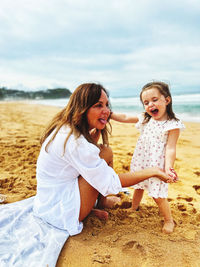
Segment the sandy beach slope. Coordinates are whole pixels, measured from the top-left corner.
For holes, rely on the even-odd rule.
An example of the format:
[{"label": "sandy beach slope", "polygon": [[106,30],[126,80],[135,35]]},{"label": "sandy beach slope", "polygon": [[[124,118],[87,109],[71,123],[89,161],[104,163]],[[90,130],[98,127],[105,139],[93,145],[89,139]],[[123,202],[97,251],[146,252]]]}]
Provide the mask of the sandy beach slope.
[{"label": "sandy beach slope", "polygon": [[[155,267],[159,266],[166,267],[200,267],[200,144],[199,137],[200,123],[185,123],[187,129],[182,132],[177,145],[177,157],[175,167],[180,179],[178,183],[170,185],[169,192],[169,200],[176,225],[174,233],[165,236],[161,231],[163,221],[154,202],[145,194],[139,211],[134,213],[127,212],[131,202],[132,189],[129,197],[121,193],[122,200],[121,204],[113,210],[109,210],[109,221],[102,221],[90,214],[85,220],[83,232],[79,235],[70,237],[63,248],[57,263],[57,267],[101,266],[106,267],[130,266],[139,267]],[[39,138],[46,124],[60,108],[35,105],[24,102],[0,102],[0,109],[1,118],[0,125],[0,193],[6,195],[5,203],[9,203],[33,196],[36,192],[36,185],[35,170],[37,157],[40,149]],[[110,144],[114,153],[114,168],[118,173],[128,171],[131,158],[138,136],[138,132],[132,124],[122,124],[113,122],[113,133],[110,139]]]}]

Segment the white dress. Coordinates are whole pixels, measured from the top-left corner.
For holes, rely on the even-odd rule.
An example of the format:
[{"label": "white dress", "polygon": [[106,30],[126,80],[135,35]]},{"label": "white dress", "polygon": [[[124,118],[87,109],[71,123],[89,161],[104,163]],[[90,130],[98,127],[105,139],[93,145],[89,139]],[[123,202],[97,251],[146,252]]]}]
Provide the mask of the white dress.
[{"label": "white dress", "polygon": [[[134,126],[139,129],[140,133],[141,133],[135,148],[130,167],[131,171],[136,171],[150,167],[158,167],[164,170],[165,160],[165,150],[169,131],[175,129],[181,129],[185,128],[183,124],[180,120],[176,121],[175,119],[162,121],[158,121],[151,118],[148,123],[144,124],[142,123],[144,117],[140,115],[138,123]],[[153,177],[148,179],[133,186],[133,188],[147,190],[149,195],[150,196],[156,198],[167,198],[168,194],[168,184],[162,181],[155,177]]]},{"label": "white dress", "polygon": [[90,143],[81,135],[77,140],[72,134],[68,139],[66,147],[64,152],[64,143],[69,131],[68,127],[62,127],[51,144],[48,149],[48,154],[45,150],[46,143],[48,142],[52,135],[49,136],[45,141],[40,152],[37,163],[37,194],[34,201],[34,214],[49,223],[61,229],[66,230],[72,235],[80,233],[82,229],[82,223],[79,222],[80,198],[78,183],[78,177],[81,176],[104,196],[111,194],[117,194],[121,189],[121,184],[118,176],[111,167],[109,167],[105,161],[99,157],[100,151],[98,147]]},{"label": "white dress", "polygon": [[64,153],[64,143],[69,131],[68,128],[62,127],[49,147],[48,154],[45,150],[45,146],[51,136],[49,136],[43,145],[40,152],[37,163],[37,192],[36,196],[24,200],[9,204],[4,204],[0,205],[0,267],[28,267],[42,266],[55,267],[58,257],[63,245],[70,235],[74,235],[80,233],[83,227],[82,223],[78,220],[80,208],[80,196],[78,184],[78,178],[80,174],[95,188],[103,195],[114,194],[118,193],[121,189],[121,184],[118,176],[111,167],[108,166],[104,160],[99,157],[99,149],[94,145],[90,143],[81,135],[77,140],[72,134],[68,141]]}]

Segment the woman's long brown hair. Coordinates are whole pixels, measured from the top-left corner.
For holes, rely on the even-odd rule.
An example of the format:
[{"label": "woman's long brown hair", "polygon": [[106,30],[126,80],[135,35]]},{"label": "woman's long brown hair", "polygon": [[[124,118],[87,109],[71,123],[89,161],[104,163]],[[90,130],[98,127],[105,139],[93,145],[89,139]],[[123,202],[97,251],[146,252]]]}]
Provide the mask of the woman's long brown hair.
[{"label": "woman's long brown hair", "polygon": [[[77,87],[75,91],[72,94],[66,107],[61,110],[51,121],[45,130],[40,140],[41,144],[45,141],[48,136],[55,130],[55,131],[45,148],[46,152],[49,145],[54,139],[61,127],[65,125],[69,126],[71,130],[66,138],[64,145],[64,149],[65,151],[66,144],[69,137],[72,134],[77,138],[82,134],[88,141],[96,145],[94,141],[91,137],[89,131],[89,127],[87,119],[87,113],[88,109],[98,102],[100,98],[102,90],[103,90],[109,98],[109,95],[105,88],[102,85],[93,83],[86,83]],[[109,131],[107,125],[101,132],[103,144],[109,145],[108,138],[108,134],[111,130],[111,125]]]}]

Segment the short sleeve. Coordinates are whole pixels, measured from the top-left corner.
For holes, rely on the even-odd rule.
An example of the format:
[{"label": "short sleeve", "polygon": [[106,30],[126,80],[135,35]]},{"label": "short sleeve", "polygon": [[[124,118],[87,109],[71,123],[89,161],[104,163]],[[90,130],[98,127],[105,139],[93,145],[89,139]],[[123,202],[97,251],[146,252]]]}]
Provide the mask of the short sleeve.
[{"label": "short sleeve", "polygon": [[90,143],[82,136],[75,141],[72,135],[67,144],[66,149],[68,158],[72,165],[85,180],[98,191],[104,196],[111,194],[118,194],[122,187],[120,180],[118,176],[112,168],[108,166],[105,160],[101,159],[99,155],[100,150],[94,145]]},{"label": "short sleeve", "polygon": [[175,129],[185,130],[183,129],[185,129],[185,125],[183,124],[181,120],[177,120],[173,119],[172,120],[168,120],[165,126],[164,125],[164,130],[165,132],[168,131]]},{"label": "short sleeve", "polygon": [[144,118],[144,114],[140,114],[139,116],[138,114],[138,121],[135,125],[136,128],[141,132],[143,130],[144,124],[143,125]]}]

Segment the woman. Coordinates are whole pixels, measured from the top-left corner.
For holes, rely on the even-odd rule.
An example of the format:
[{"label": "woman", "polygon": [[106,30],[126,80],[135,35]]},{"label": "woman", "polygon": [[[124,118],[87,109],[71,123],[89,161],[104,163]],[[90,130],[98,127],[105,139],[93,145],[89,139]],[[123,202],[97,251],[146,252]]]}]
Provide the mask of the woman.
[{"label": "woman", "polygon": [[[41,141],[42,145],[39,157],[37,163],[37,193],[35,197],[15,203],[4,205],[0,210],[0,224],[5,226],[0,236],[0,262],[3,266],[12,263],[10,266],[37,266],[55,266],[57,258],[62,247],[69,235],[74,235],[80,233],[82,229],[82,220],[92,211],[96,201],[101,193],[104,197],[100,199],[100,206],[108,206],[113,200],[105,197],[110,194],[116,194],[121,191],[121,187],[128,187],[144,180],[150,177],[155,176],[164,181],[173,182],[173,178],[168,177],[165,173],[157,168],[151,168],[133,173],[125,173],[117,175],[112,168],[112,152],[108,145],[108,131],[107,126],[110,116],[110,109],[107,92],[100,84],[88,83],[79,86],[73,93],[70,98],[68,105],[60,112],[55,116],[45,131]],[[104,145],[98,145],[98,141],[100,136]],[[13,213],[18,215],[17,222],[13,215]],[[18,253],[13,253],[13,247],[18,250]],[[8,244],[8,231],[10,234],[10,241]],[[20,243],[22,236],[25,241]]]}]

